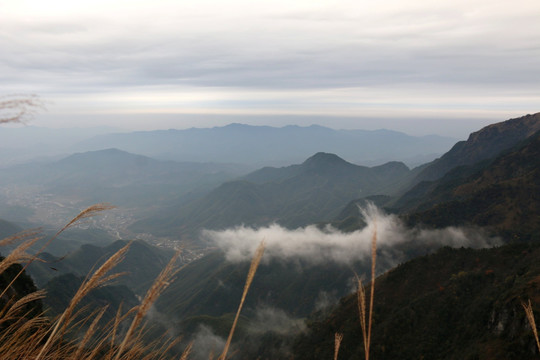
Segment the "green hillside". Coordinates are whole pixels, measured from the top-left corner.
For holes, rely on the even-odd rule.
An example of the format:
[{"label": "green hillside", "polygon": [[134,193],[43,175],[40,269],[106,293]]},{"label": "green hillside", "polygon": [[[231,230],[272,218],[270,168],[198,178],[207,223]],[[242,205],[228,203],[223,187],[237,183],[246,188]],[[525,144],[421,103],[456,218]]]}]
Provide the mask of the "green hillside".
[{"label": "green hillside", "polygon": [[444,154],[441,158],[434,161],[421,172],[415,182],[436,180],[444,175],[453,168],[465,165],[472,165],[481,161],[495,157],[503,151],[513,147],[518,143],[533,135],[540,130],[540,113],[536,113],[490,125],[470,135],[467,141],[458,142],[451,150]]},{"label": "green hillside", "polygon": [[[296,316],[304,316],[312,312],[316,307],[320,294],[324,292],[339,297],[347,293],[354,271],[363,272],[366,267],[360,263],[349,265],[328,264],[315,266],[300,262],[289,262],[274,260],[266,264],[261,264],[250,290],[250,295],[246,300],[246,314],[254,310],[258,305],[262,304],[282,309]],[[242,293],[249,266],[248,262],[238,263],[227,262],[221,252],[214,252],[197,261],[191,263],[182,270],[175,281],[158,300],[157,307],[161,311],[172,314],[179,319],[201,315],[207,315],[216,317],[235,312]]]},{"label": "green hillside", "polygon": [[[128,242],[123,240],[118,240],[110,245],[103,247],[87,244],[80,246],[78,250],[62,258],[58,258],[47,253],[40,254],[42,261],[33,262],[27,269],[38,286],[44,286],[51,280],[59,275],[72,274],[76,276],[86,276],[92,269],[96,269],[113,254]],[[128,251],[124,260],[115,268],[115,272],[127,272],[127,274],[118,279],[117,284],[125,285],[135,293],[139,295],[143,294],[172,257],[172,251],[158,248],[141,241],[134,241]]]},{"label": "green hillside", "polygon": [[33,192],[38,185],[41,193],[51,194],[56,198],[66,198],[76,203],[83,203],[87,205],[100,202],[108,202],[120,206],[136,207],[140,209],[164,204],[193,192],[205,192],[221,183],[244,173],[241,167],[224,164],[160,161],[147,157],[130,153],[113,148],[103,150],[73,154],[61,160],[45,164],[37,163],[14,166],[4,169],[0,184],[8,186],[16,183],[19,189],[26,188]]},{"label": "green hillside", "polygon": [[[93,312],[109,305],[101,321],[105,323],[115,318],[117,310],[121,304],[124,310],[137,305],[139,302],[134,294],[129,288],[124,285],[107,285],[93,290],[83,297],[79,306],[85,310],[78,315],[83,319]],[[59,315],[68,307],[69,303],[83,282],[86,277],[79,277],[73,274],[70,273],[58,276],[49,281],[43,288],[47,291],[46,296],[43,302],[49,316],[52,317]]]},{"label": "green hillside", "polygon": [[455,225],[476,225],[490,228],[512,240],[540,240],[540,166],[540,131],[518,146],[489,162],[485,162],[469,168],[465,167],[457,168],[439,181],[425,186],[433,190],[416,199],[417,205],[407,212],[406,220],[411,224],[421,223],[436,227]]},{"label": "green hillside", "polygon": [[184,239],[193,240],[201,229],[220,229],[242,224],[256,226],[264,225],[276,222],[284,226],[293,228],[327,220],[337,216],[342,208],[352,199],[375,194],[389,194],[393,192],[399,179],[408,175],[410,171],[404,164],[394,162],[371,168],[351,164],[333,154],[318,153],[301,164],[283,168],[265,168],[248,175],[241,180],[223,184],[201,199],[188,204],[182,204],[164,211],[157,216],[137,222],[130,228],[134,231],[150,231],[155,234],[180,236]]},{"label": "green hillside", "polygon": [[[540,239],[540,186],[538,180],[540,173],[540,132],[531,135],[531,131],[540,125],[539,114],[509,121],[510,125],[503,123],[488,127],[470,136],[477,141],[463,145],[469,152],[482,155],[482,161],[467,165],[460,165],[449,170],[437,180],[420,182],[401,195],[393,197],[385,196],[370,196],[350,202],[331,223],[344,231],[356,230],[361,222],[358,206],[363,204],[368,200],[389,212],[398,214],[411,226],[423,224],[436,228],[451,226],[479,226],[503,236],[506,241]],[[512,123],[520,129],[520,138],[526,135],[526,139],[522,140],[491,158],[485,158],[487,152],[480,151],[486,144],[479,140],[489,137],[482,132],[491,133],[496,130],[496,139],[505,135],[500,130],[509,127],[513,130]],[[510,132],[509,138],[515,141],[517,137]],[[527,125],[529,130],[515,124]],[[490,154],[497,151],[491,146]]]},{"label": "green hillside", "polygon": [[[540,359],[531,330],[519,301],[531,299],[536,313],[540,313],[540,244],[515,244],[498,248],[478,250],[444,248],[435,254],[415,259],[399,266],[378,278],[375,287],[374,327],[372,333],[372,358],[377,359],[527,359]],[[321,320],[316,313],[308,323],[308,331],[296,340],[294,359],[332,358],[335,331],[344,334],[339,359],[363,359],[363,349],[356,295],[351,295],[342,300],[339,307],[329,316]]]}]

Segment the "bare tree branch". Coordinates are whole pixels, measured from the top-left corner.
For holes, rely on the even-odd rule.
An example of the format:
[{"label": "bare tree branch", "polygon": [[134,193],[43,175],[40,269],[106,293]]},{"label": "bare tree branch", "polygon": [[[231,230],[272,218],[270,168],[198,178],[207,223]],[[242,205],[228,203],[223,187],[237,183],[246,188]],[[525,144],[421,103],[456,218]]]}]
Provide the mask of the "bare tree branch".
[{"label": "bare tree branch", "polygon": [[11,123],[24,123],[33,117],[38,110],[43,110],[45,107],[43,102],[37,95],[13,94],[14,95],[0,96],[0,124]]}]

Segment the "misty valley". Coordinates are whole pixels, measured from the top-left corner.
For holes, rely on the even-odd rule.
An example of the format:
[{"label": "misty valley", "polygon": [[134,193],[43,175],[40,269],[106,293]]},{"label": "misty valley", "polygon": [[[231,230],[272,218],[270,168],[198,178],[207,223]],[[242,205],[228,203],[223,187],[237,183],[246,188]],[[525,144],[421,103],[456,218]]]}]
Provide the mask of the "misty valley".
[{"label": "misty valley", "polygon": [[[532,324],[523,304],[530,300],[530,312],[538,317],[540,309],[540,113],[494,123],[471,133],[466,141],[436,135],[414,136],[390,130],[336,130],[316,125],[275,127],[234,124],[212,128],[127,132],[108,128],[55,130],[28,126],[0,128],[0,224],[1,282],[2,333],[7,334],[22,325],[9,314],[9,306],[42,288],[45,293],[20,305],[26,324],[39,315],[63,324],[38,340],[49,349],[75,346],[73,351],[94,351],[95,358],[111,359],[111,355],[138,351],[138,342],[148,344],[167,338],[163,353],[172,358],[203,359],[332,359],[366,358],[366,324],[360,319],[369,312],[369,352],[373,359],[540,359]],[[134,353],[132,359],[144,359],[151,346]],[[373,305],[361,305],[373,288]],[[94,330],[98,325],[112,330],[104,336]],[[0,336],[1,347],[8,337]]]}]

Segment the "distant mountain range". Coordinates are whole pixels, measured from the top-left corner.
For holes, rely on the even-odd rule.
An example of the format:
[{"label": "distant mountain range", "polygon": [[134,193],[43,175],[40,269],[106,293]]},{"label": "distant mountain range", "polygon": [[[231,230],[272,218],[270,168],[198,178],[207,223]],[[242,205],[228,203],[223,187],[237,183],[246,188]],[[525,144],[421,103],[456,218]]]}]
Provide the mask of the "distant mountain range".
[{"label": "distant mountain range", "polygon": [[119,129],[108,127],[80,128],[64,128],[62,129],[31,126],[23,126],[14,128],[4,127],[0,127],[0,168],[3,167],[26,162],[48,162],[62,158],[74,152],[74,146],[80,142],[98,135],[107,134],[113,132],[119,132]]},{"label": "distant mountain range", "polygon": [[0,127],[0,167],[27,162],[48,162],[62,158],[75,152],[85,152],[115,148],[136,154],[144,155],[158,159],[185,162],[239,163],[257,167],[266,165],[279,166],[297,163],[317,152],[332,152],[352,162],[367,165],[375,165],[394,160],[405,162],[408,166],[415,166],[432,160],[439,155],[446,152],[457,140],[440,135],[412,136],[399,132],[387,130],[337,130],[315,125],[306,127],[292,125],[283,127],[257,126],[238,124],[230,124],[222,127],[206,128],[195,128],[183,130],[165,130],[125,132],[113,128],[63,129],[53,129],[28,126],[17,128]]},{"label": "distant mountain range", "polygon": [[74,149],[78,151],[100,150],[113,147],[130,152],[167,160],[201,162],[242,163],[260,166],[265,165],[280,166],[297,163],[318,152],[334,153],[347,160],[358,164],[375,165],[391,161],[402,161],[412,166],[427,162],[446,151],[455,143],[455,139],[436,135],[417,137],[398,132],[386,130],[337,130],[315,125],[307,127],[289,126],[278,128],[266,126],[254,126],[239,124],[231,124],[223,127],[205,128],[195,128],[184,130],[165,130],[99,135],[79,143]]},{"label": "distant mountain range", "polygon": [[[2,169],[1,186],[13,189],[14,197],[28,196],[32,193],[41,194],[48,194],[57,199],[68,199],[69,203],[84,207],[101,202],[108,202],[119,206],[132,207],[142,211],[149,208],[159,206],[175,199],[195,197],[200,193],[204,193],[223,182],[237,177],[247,172],[245,167],[237,165],[185,162],[161,161],[144,156],[132,154],[116,149],[107,149],[97,151],[74,154],[60,160],[47,163],[17,165]],[[4,205],[0,204],[1,212]],[[7,211],[13,208],[8,206]]]}]

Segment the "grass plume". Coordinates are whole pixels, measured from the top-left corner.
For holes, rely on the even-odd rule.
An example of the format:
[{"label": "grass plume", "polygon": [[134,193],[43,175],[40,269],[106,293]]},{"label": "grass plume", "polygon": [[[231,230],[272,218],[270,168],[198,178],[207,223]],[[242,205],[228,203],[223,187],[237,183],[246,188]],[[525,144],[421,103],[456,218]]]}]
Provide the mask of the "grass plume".
[{"label": "grass plume", "polygon": [[538,350],[540,353],[540,343],[538,335],[537,327],[536,327],[534,315],[530,299],[527,303],[523,302],[521,303],[524,310],[529,323],[532,329],[535,339]]},{"label": "grass plume", "polygon": [[56,336],[61,328],[63,333],[71,321],[73,312],[77,304],[92,290],[103,285],[109,281],[119,276],[121,274],[106,275],[113,268],[122,260],[131,244],[129,243],[114,254],[101,266],[97,269],[91,277],[85,280],[70,302],[67,308],[56,322],[56,324],[42,349],[35,360],[40,360],[45,354],[55,340],[57,340]]},{"label": "grass plume", "polygon": [[179,250],[171,259],[167,265],[162,271],[153,284],[147,292],[141,304],[137,307],[137,311],[133,320],[120,346],[116,356],[114,359],[119,360],[125,348],[130,342],[135,329],[139,326],[142,320],[152,305],[159,296],[169,285],[172,279],[177,273],[179,270],[175,269],[175,264],[180,254]]},{"label": "grass plume", "polygon": [[257,269],[264,253],[265,247],[264,239],[259,245],[256,250],[249,269],[243,292],[239,306],[234,320],[226,343],[223,350],[222,354],[218,358],[218,360],[225,360],[231,343],[232,339],[239,317],[241,311],[246,297]]},{"label": "grass plume", "polygon": [[341,343],[343,338],[343,334],[341,333],[335,333],[334,348],[334,360],[337,360]]},{"label": "grass plume", "polygon": [[[377,242],[377,225],[375,219],[373,223],[374,228],[371,243],[371,279],[370,290],[369,311],[366,311],[366,296],[364,287],[360,279],[356,274],[357,284],[358,285],[357,296],[360,322],[364,345],[364,352],[365,360],[369,360],[371,339],[372,320],[374,300],[374,291],[376,272]],[[366,322],[366,317],[368,318]]]},{"label": "grass plume", "polygon": [[[32,262],[36,260],[40,254],[44,251],[47,246],[63,232],[75,224],[79,221],[83,219],[95,216],[104,211],[109,210],[116,207],[106,203],[98,203],[91,206],[85,209],[70,221],[60,230],[52,237],[31,257],[30,257],[26,263],[16,276],[14,277],[10,283],[4,290],[0,295],[0,298],[4,296],[5,293],[13,284]],[[22,235],[28,234],[32,234],[32,232],[24,233],[23,231]]]}]

